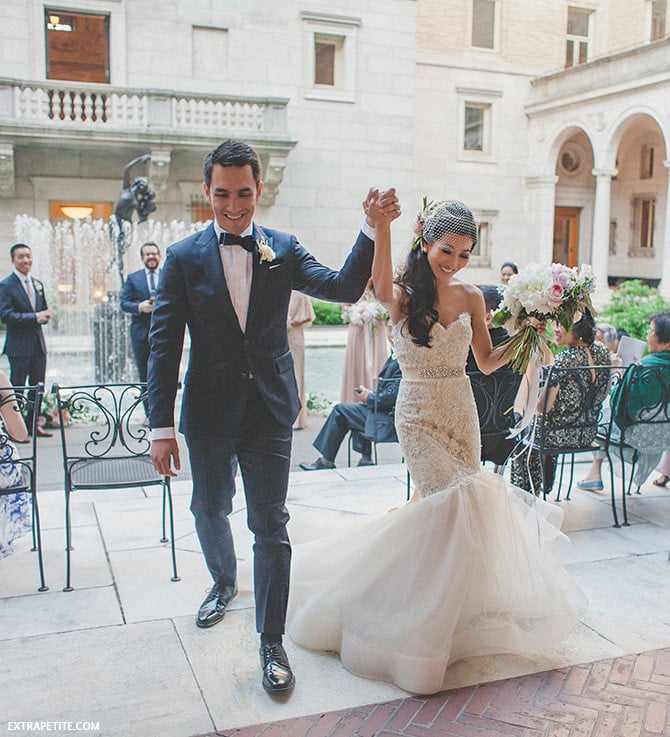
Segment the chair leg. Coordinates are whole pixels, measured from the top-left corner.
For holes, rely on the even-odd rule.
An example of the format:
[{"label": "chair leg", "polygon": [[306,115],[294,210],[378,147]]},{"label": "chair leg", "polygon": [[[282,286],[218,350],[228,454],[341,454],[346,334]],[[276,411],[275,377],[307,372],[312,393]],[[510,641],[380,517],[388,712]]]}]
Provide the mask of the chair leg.
[{"label": "chair leg", "polygon": [[611,501],[614,523],[614,527],[618,528],[621,526],[618,520],[618,517],[616,507],[615,486],[614,479],[613,463],[608,451],[606,451],[606,455],[610,471],[610,479]]},{"label": "chair leg", "polygon": [[66,539],[66,584],[63,591],[70,592],[74,589],[71,585],[71,565],[70,554],[72,549],[71,542],[71,530],[70,507],[70,492],[66,489],[65,496],[65,517]]},{"label": "chair leg", "polygon": [[45,579],[43,558],[40,521],[39,514],[39,510],[36,493],[32,493],[32,524],[33,546],[32,550],[37,552],[38,556],[38,563],[40,579],[40,586],[37,590],[41,592],[47,591],[49,587],[45,583]]},{"label": "chair leg", "polygon": [[[627,489],[625,467],[625,461],[623,455],[623,448],[620,451],[621,464],[622,478],[621,485],[622,483],[622,503],[623,525],[628,526],[629,524],[627,518],[627,504],[626,506]],[[631,482],[632,478],[633,470],[631,470]]]},{"label": "chair leg", "polygon": [[170,487],[168,485],[164,487],[164,495],[167,495],[169,510],[170,536],[172,561],[173,575],[171,579],[174,583],[180,580],[177,570],[175,545],[174,524],[173,505]]},{"label": "chair leg", "polygon": [[574,477],[575,453],[571,454],[570,469],[570,475],[566,497],[565,496],[566,500],[570,500],[572,485],[573,485]]},{"label": "chair leg", "polygon": [[168,542],[168,539],[166,535],[166,502],[167,490],[166,486],[163,486],[162,505],[162,536],[159,542],[164,543]]}]

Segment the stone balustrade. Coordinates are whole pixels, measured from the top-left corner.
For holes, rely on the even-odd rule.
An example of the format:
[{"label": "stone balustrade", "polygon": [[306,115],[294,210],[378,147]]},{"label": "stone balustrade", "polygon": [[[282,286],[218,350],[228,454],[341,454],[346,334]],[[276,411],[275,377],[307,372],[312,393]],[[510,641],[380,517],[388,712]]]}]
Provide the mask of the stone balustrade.
[{"label": "stone balustrade", "polygon": [[80,84],[55,81],[39,82],[0,79],[0,122],[5,125],[49,127],[53,129],[147,131],[158,129],[176,134],[183,133],[220,136],[222,130],[235,134],[259,134],[281,137],[286,134],[286,113],[287,99],[271,98],[249,98],[155,90],[136,90],[96,84]]}]

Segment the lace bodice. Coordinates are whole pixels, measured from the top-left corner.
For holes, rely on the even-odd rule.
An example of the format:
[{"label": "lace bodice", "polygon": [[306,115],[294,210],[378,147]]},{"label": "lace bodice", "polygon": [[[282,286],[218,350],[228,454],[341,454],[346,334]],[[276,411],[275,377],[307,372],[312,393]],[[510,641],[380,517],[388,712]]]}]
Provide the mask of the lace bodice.
[{"label": "lace bodice", "polygon": [[394,346],[403,375],[395,412],[396,429],[414,482],[420,494],[424,496],[443,490],[478,471],[480,462],[480,444],[478,418],[469,380],[464,370],[472,335],[469,313],[463,313],[446,327],[437,322],[431,329],[431,347],[417,346],[403,324],[394,326]]},{"label": "lace bodice", "polygon": [[393,326],[394,348],[401,368],[405,374],[406,369],[423,370],[437,369],[443,367],[460,370],[464,368],[472,336],[469,313],[461,313],[456,319],[446,327],[439,323],[434,324],[431,331],[431,347],[418,346],[414,343],[404,322]]}]

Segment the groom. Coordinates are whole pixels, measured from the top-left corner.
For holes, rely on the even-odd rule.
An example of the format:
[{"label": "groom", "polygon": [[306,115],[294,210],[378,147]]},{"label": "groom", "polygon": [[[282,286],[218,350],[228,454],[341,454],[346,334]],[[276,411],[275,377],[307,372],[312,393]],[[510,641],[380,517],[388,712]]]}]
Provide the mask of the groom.
[{"label": "groom", "polygon": [[[153,463],[159,473],[174,476],[181,464],[173,424],[174,407],[185,326],[189,329],[191,344],[179,430],[184,434],[189,452],[193,486],[191,508],[204,557],[214,583],[196,616],[196,625],[207,628],[219,622],[237,592],[235,551],[228,516],[231,512],[238,463],[244,485],[248,525],[254,536],[254,585],[263,687],[270,693],[290,690],[296,683],[282,641],[288,597],[291,550],[286,528],[289,517],[286,504],[293,424],[300,407],[285,323],[292,289],[320,299],[354,303],[362,294],[371,269],[374,231],[365,225],[339,273],[320,264],[290,234],[259,227],[254,221],[255,208],[263,190],[260,161],[255,151],[244,142],[228,140],[209,153],[204,160],[204,191],[215,217],[212,225],[168,248],[153,309],[148,380]],[[380,196],[381,206],[399,215],[396,193],[392,189]]]}]

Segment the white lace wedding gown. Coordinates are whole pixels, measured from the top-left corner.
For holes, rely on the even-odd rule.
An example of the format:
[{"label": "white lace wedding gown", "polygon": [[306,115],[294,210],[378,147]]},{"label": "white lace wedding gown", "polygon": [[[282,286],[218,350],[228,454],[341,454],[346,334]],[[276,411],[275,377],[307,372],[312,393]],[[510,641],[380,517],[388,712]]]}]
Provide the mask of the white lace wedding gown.
[{"label": "white lace wedding gown", "polygon": [[560,641],[574,626],[587,600],[550,551],[549,545],[563,536],[560,532],[561,510],[505,483],[501,477],[481,468],[479,458],[480,440],[476,408],[464,367],[471,338],[470,316],[465,313],[447,327],[434,325],[431,348],[418,347],[398,325],[394,327],[395,348],[403,373],[396,409],[396,424],[403,452],[421,501],[364,521],[345,532],[295,547],[287,630],[294,642],[311,649],[339,652],[344,668],[360,676],[392,682],[413,693],[432,693],[441,689],[447,665],[463,657],[499,653],[540,654]]}]

